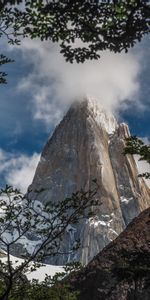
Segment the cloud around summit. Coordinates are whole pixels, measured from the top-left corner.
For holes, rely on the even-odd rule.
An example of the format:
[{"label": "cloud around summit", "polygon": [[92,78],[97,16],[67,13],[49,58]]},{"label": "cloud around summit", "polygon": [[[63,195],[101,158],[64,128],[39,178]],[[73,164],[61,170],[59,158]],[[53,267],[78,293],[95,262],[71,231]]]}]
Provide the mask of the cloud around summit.
[{"label": "cloud around summit", "polygon": [[[83,98],[86,95],[97,99],[103,107],[112,112],[118,112],[119,108],[126,109],[127,101],[129,105],[136,104],[136,109],[143,109],[143,104],[139,101],[140,81],[140,77],[143,67],[143,55],[141,50],[127,53],[116,54],[108,52],[101,54],[101,59],[94,61],[88,61],[83,64],[73,64],[67,63],[59,52],[58,45],[47,42],[42,42],[38,40],[34,40],[24,39],[19,48],[17,48],[17,52],[23,61],[27,61],[31,66],[30,71],[22,74],[16,88],[18,95],[27,94],[29,99],[28,104],[32,112],[33,122],[39,120],[43,122],[49,131],[50,126],[54,127],[61,119],[65,111],[75,99]],[[31,155],[19,154],[13,157],[12,154],[1,149],[0,156],[1,167],[0,171],[4,173],[6,182],[19,188],[25,193],[27,186],[31,183],[39,157],[38,152]],[[9,49],[12,51],[16,51],[15,47]]]},{"label": "cloud around summit", "polygon": [[142,68],[141,59],[141,54],[130,53],[126,54],[122,53],[118,54],[107,52],[102,53],[100,59],[95,61],[87,61],[82,64],[72,63],[74,64],[67,63],[59,52],[59,48],[58,45],[47,42],[42,42],[38,40],[32,40],[24,39],[21,44],[20,50],[22,54],[23,59],[31,63],[32,69],[30,73],[22,78],[18,84],[18,89],[20,93],[30,91],[31,97],[33,118],[42,120],[46,124],[56,125],[60,120],[65,110],[73,100],[81,98],[85,96],[85,95],[95,97],[103,107],[113,112],[119,109],[119,107],[126,105],[124,100],[128,100],[130,103],[136,102],[137,107],[142,106],[138,100],[139,85],[139,75]]}]

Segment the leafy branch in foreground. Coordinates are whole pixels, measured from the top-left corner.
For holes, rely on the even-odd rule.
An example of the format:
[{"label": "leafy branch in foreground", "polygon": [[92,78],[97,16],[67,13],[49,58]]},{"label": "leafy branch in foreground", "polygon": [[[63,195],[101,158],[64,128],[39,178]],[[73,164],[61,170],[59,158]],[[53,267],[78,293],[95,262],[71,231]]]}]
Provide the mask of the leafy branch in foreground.
[{"label": "leafy branch in foreground", "polygon": [[[91,206],[97,205],[97,200],[95,199],[97,192],[97,183],[92,190],[86,191],[82,190],[72,194],[72,196],[58,203],[50,201],[44,206],[38,201],[33,201],[21,194],[18,190],[8,186],[0,191],[0,246],[6,253],[6,257],[5,262],[0,258],[0,280],[3,287],[3,290],[0,296],[0,300],[7,300],[14,289],[24,282],[24,274],[31,272],[36,269],[45,257],[49,257],[57,255],[60,253],[61,241],[67,229],[68,225],[77,223],[83,218],[87,218],[94,214],[90,210]],[[20,264],[13,265],[11,259],[11,251],[15,248],[17,244],[23,244],[27,237],[27,236],[36,237],[36,242],[33,248],[25,254],[24,259]],[[76,241],[70,251],[73,251],[79,247],[79,245]]]},{"label": "leafy branch in foreground", "polygon": [[49,40],[54,43],[59,43],[60,47],[60,51],[67,61],[82,63],[86,60],[100,59],[100,51],[109,50],[115,52],[127,51],[137,43],[135,42],[140,42],[143,37],[150,32],[150,0],[128,0],[124,1],[108,0],[97,0],[93,1],[85,0],[60,0],[46,0],[10,0],[0,2],[0,37],[7,37],[8,43],[15,44],[20,44],[20,38],[27,37],[32,39],[39,38],[42,40]]},{"label": "leafy branch in foreground", "polygon": [[[132,136],[126,139],[126,146],[124,150],[124,154],[138,155],[139,157],[139,161],[145,160],[149,165],[150,163],[150,145],[145,145],[143,141],[135,136]],[[144,177],[146,179],[150,178],[150,174],[149,172],[145,172],[147,173],[139,174],[139,177]]]},{"label": "leafy branch in foreground", "polygon": [[[0,54],[0,66],[1,66],[8,63],[12,62],[14,61],[8,58],[2,54]],[[0,72],[0,84],[6,84],[7,83],[6,78],[7,74],[5,72],[1,71]]]},{"label": "leafy branch in foreground", "polygon": [[18,43],[17,39],[21,36],[28,36],[32,38],[39,38],[42,40],[50,40],[53,42],[59,42],[61,48],[61,52],[68,61],[73,62],[74,60],[78,62],[83,62],[88,59],[98,59],[100,55],[99,51],[108,50],[115,52],[120,52],[124,50],[127,52],[129,48],[134,46],[138,40],[140,42],[144,35],[150,33],[150,2],[147,0],[129,0],[125,1],[107,0],[98,0],[94,1],[84,0],[81,1],[77,0],[64,0],[60,1],[56,0],[51,1],[39,0],[14,0],[12,1],[1,1],[0,8],[0,35],[6,36],[10,42]]}]

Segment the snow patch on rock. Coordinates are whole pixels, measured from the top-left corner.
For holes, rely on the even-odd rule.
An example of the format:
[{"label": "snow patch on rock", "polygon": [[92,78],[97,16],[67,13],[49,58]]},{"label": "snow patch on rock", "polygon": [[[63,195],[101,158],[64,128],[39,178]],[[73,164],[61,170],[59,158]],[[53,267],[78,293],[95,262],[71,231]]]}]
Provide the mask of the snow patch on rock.
[{"label": "snow patch on rock", "polygon": [[[65,271],[64,270],[63,266],[57,266],[53,265],[41,264],[41,266],[34,271],[32,272],[28,271],[24,274],[27,276],[28,280],[36,279],[40,282],[44,281],[46,275],[51,276],[53,277],[56,273],[60,273]],[[24,259],[19,258],[12,255],[10,255],[10,259],[14,268],[19,267],[23,262],[24,264]],[[3,257],[0,258],[3,263],[7,263],[7,259],[6,252],[2,250],[0,250],[4,254]],[[30,266],[32,266],[32,261]]]},{"label": "snow patch on rock", "polygon": [[121,196],[120,199],[121,203],[127,204],[134,199],[132,198],[134,197],[126,198],[123,196]]}]

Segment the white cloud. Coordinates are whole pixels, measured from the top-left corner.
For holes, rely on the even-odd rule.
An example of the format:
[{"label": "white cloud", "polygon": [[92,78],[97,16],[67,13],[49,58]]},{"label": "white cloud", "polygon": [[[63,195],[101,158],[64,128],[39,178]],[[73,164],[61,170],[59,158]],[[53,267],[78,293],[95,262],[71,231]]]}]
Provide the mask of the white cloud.
[{"label": "white cloud", "polygon": [[89,61],[82,64],[72,63],[74,64],[66,63],[63,57],[59,52],[58,46],[49,42],[41,42],[38,40],[30,40],[24,39],[22,42],[21,49],[24,59],[31,63],[33,67],[31,73],[20,81],[18,87],[20,91],[30,91],[32,98],[33,107],[32,105],[34,118],[43,120],[47,124],[51,124],[55,125],[61,118],[66,107],[76,98],[82,98],[85,94],[97,98],[102,105],[109,110],[114,111],[123,104],[124,100],[136,101],[138,107],[138,95],[139,85],[138,76],[141,69],[140,57],[132,53],[124,54],[115,54],[108,52],[104,52],[99,61]]},{"label": "white cloud", "polygon": [[13,153],[5,152],[4,150],[0,149],[0,173],[3,174],[6,183],[13,186],[14,187],[19,189],[24,193],[26,192],[28,187],[31,183],[34,175],[37,164],[41,156],[37,153],[32,154],[34,155],[29,156],[22,154],[14,155]]},{"label": "white cloud", "polygon": [[139,138],[145,143],[143,144],[150,145],[150,141],[149,141],[148,137],[141,137],[143,138]]}]

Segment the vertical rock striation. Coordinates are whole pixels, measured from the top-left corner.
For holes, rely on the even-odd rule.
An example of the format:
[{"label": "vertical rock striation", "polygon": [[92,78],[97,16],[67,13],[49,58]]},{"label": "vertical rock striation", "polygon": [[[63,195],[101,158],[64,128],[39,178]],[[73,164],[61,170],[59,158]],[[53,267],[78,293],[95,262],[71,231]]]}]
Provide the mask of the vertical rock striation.
[{"label": "vertical rock striation", "polygon": [[87,264],[93,257],[111,241],[118,236],[132,219],[138,215],[142,210],[150,206],[150,192],[143,179],[138,178],[138,171],[133,157],[129,155],[125,156],[122,154],[124,146],[124,139],[130,135],[127,124],[118,124],[113,115],[107,113],[92,100],[85,100],[81,103],[77,103],[72,106],[64,118],[56,128],[52,136],[45,146],[32,183],[29,188],[28,192],[31,198],[45,203],[50,200],[56,201],[60,201],[74,192],[82,188],[86,190],[90,189],[93,179],[96,179],[99,187],[97,197],[100,205],[97,210],[96,216],[83,221],[67,230],[64,241],[62,243],[62,250],[67,251],[79,237],[81,242],[81,247],[76,254],[66,255],[60,256],[48,262],[61,265],[71,260],[80,260],[83,264]]}]

